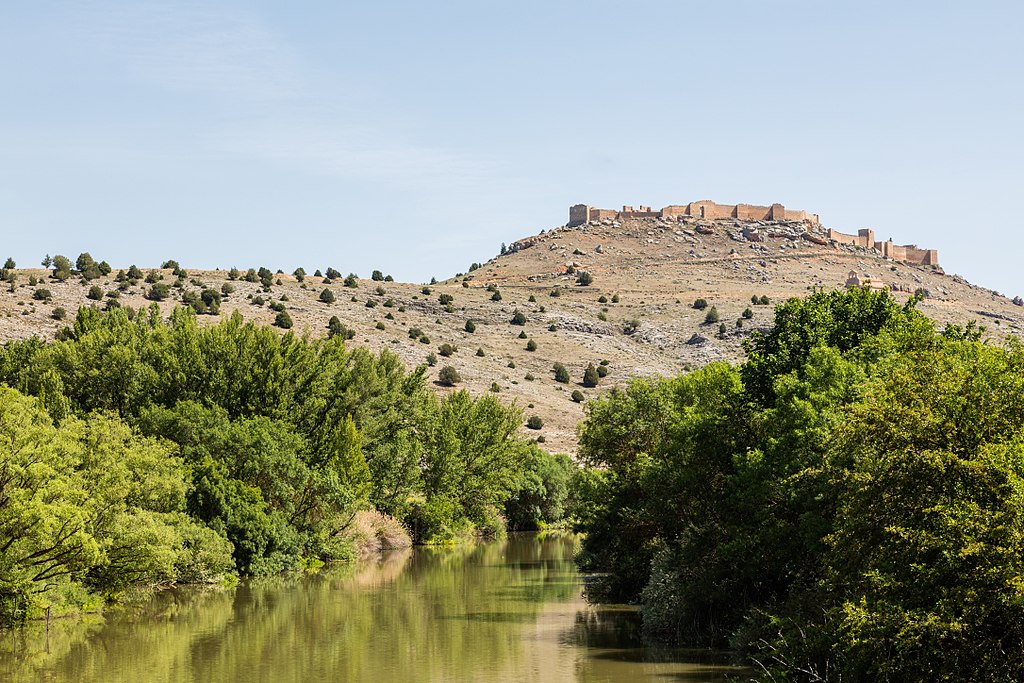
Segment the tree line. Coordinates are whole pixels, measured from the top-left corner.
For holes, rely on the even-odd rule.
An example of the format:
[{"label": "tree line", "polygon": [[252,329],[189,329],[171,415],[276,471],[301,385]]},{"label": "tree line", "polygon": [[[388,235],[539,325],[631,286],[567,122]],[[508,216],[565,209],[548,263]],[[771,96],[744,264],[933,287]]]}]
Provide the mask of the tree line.
[{"label": "tree line", "polygon": [[1024,673],[1024,348],[1015,338],[1000,346],[982,341],[980,329],[951,325],[940,331],[910,303],[900,306],[886,293],[856,290],[814,294],[778,306],[772,331],[751,337],[743,364],[715,363],[675,379],[641,380],[590,403],[581,430],[581,455],[599,471],[581,498],[582,566],[607,573],[588,590],[599,599],[640,602],[647,637],[699,645],[736,647],[764,681],[877,680],[1022,680]]},{"label": "tree line", "polygon": [[18,622],[49,606],[69,609],[116,596],[129,585],[181,581],[219,581],[226,577],[264,574],[353,557],[351,526],[357,511],[372,509],[400,520],[417,542],[443,542],[474,535],[503,533],[506,519],[517,528],[534,528],[561,520],[570,504],[569,485],[575,469],[566,457],[551,456],[517,435],[522,414],[488,394],[476,399],[463,390],[440,398],[426,388],[425,368],[406,369],[394,353],[345,348],[343,335],[314,339],[244,322],[239,313],[210,326],[199,326],[192,307],[179,307],[165,320],[155,305],[146,310],[80,308],[74,321],[54,342],[31,339],[6,344],[0,354],[0,624]]}]

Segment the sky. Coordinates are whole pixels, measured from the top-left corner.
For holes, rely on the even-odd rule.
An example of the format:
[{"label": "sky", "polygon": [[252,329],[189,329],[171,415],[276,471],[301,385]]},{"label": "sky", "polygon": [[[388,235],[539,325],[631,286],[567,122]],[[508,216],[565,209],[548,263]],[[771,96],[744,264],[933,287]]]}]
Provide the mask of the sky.
[{"label": "sky", "polygon": [[34,0],[0,3],[0,258],[12,255],[21,267],[40,263],[44,254],[87,252],[118,267],[176,259],[186,267],[334,268],[366,277],[375,268],[406,282],[448,277],[494,255],[501,245],[563,223],[570,204],[656,206],[707,199],[723,203],[781,204],[819,214],[824,225],[848,232],[871,226],[878,237],[938,249],[945,270],[1011,296],[1024,294],[1020,260],[1024,255],[1024,87],[1024,2],[687,0],[350,2]]}]

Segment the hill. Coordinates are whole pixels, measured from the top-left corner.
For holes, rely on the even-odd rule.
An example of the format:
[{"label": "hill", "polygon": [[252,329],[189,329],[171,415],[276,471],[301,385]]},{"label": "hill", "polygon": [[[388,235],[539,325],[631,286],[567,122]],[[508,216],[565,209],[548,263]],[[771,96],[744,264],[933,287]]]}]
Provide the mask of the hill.
[{"label": "hill", "polygon": [[[931,265],[916,265],[883,257],[879,250],[830,240],[828,230],[805,221],[645,216],[594,220],[570,227],[561,226],[521,240],[467,273],[430,285],[363,279],[330,278],[273,273],[270,288],[224,271],[185,269],[181,279],[169,268],[143,271],[154,282],[170,286],[168,298],[156,303],[165,315],[186,296],[198,301],[202,289],[223,290],[220,315],[238,311],[247,318],[272,325],[282,303],[293,321],[293,331],[326,335],[330,318],[336,315],[352,335],[350,343],[374,349],[390,349],[411,366],[438,357],[429,374],[438,392],[451,390],[435,380],[447,364],[457,369],[462,385],[475,394],[493,390],[544,421],[543,429],[524,431],[543,439],[548,450],[573,453],[576,449],[575,428],[584,411],[571,397],[578,390],[586,401],[637,376],[670,375],[717,360],[735,360],[742,355],[742,342],[752,331],[770,325],[774,303],[812,290],[845,287],[851,270],[863,282],[890,289],[899,300],[922,292],[919,309],[940,324],[983,322],[994,339],[1023,332],[1024,309],[1006,297]],[[9,270],[10,287],[0,289],[0,342],[35,335],[51,339],[70,322],[54,318],[62,308],[70,319],[79,305],[149,306],[152,283],[113,272],[88,281],[77,275],[60,282],[42,268]],[[603,367],[608,371],[595,388],[582,386],[587,364]],[[555,381],[555,362],[568,369],[569,383]],[[579,284],[581,270],[593,277],[590,285]],[[331,304],[320,300],[325,288],[335,296]],[[713,306],[720,322],[704,322]],[[698,298],[708,302],[706,310],[693,307]]]}]

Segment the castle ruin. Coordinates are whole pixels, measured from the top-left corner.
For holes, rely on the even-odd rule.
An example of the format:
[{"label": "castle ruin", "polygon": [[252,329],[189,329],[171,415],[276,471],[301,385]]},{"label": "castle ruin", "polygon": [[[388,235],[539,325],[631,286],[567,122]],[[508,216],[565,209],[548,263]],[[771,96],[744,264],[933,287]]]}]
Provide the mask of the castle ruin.
[{"label": "castle ruin", "polygon": [[631,206],[623,206],[621,211],[610,209],[601,209],[582,204],[573,205],[569,210],[569,221],[567,225],[571,227],[605,219],[618,220],[629,218],[668,218],[684,216],[707,219],[721,219],[732,218],[746,220],[789,221],[819,223],[818,214],[810,214],[805,211],[788,210],[782,205],[777,203],[770,206],[764,206],[744,204],[724,205],[708,200],[704,200],[683,205],[671,205],[658,210],[642,205],[637,209]]},{"label": "castle ruin", "polygon": [[[680,205],[670,205],[658,210],[640,204],[639,209],[628,205],[619,210],[598,208],[583,204],[570,206],[568,227],[586,225],[593,222],[648,218],[677,219],[684,217],[695,219],[732,219],[756,221],[789,222],[803,222],[815,227],[821,232],[819,216],[802,210],[791,210],[778,203],[767,206],[744,204],[724,205],[707,200]],[[874,230],[870,229],[859,229],[856,235],[843,233],[833,229],[827,229],[828,239],[836,244],[847,245],[876,250],[884,257],[917,265],[938,266],[937,250],[920,248],[916,245],[897,245],[890,239],[886,241],[875,241]],[[823,244],[825,240],[813,239],[817,237],[809,232],[805,235],[813,242]]]},{"label": "castle ruin", "polygon": [[833,229],[828,230],[828,238],[836,243],[876,249],[884,257],[916,264],[938,266],[938,250],[930,249],[922,249],[915,245],[895,245],[891,238],[886,241],[875,241],[875,235],[872,229],[859,229],[856,235],[842,233]]}]

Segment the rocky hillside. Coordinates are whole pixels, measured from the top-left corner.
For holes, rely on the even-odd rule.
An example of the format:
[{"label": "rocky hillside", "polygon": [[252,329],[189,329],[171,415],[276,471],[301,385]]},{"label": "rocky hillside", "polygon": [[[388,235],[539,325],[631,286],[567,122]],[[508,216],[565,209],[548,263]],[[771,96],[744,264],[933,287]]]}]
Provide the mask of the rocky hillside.
[{"label": "rocky hillside", "polygon": [[[522,240],[469,273],[429,285],[359,279],[348,282],[311,275],[319,265],[311,263],[303,282],[291,274],[274,273],[270,287],[246,280],[244,269],[234,280],[228,272],[185,269],[186,278],[175,277],[171,269],[144,270],[141,279],[118,278],[118,269],[88,282],[76,275],[61,283],[45,269],[16,269],[7,275],[14,283],[0,290],[0,341],[39,335],[48,339],[66,326],[80,305],[150,306],[153,283],[170,286],[168,297],[157,304],[164,313],[205,289],[223,292],[219,314],[239,311],[247,318],[272,325],[282,304],[293,322],[293,331],[325,335],[332,315],[353,333],[350,343],[374,349],[390,348],[411,366],[437,358],[429,373],[434,381],[444,366],[453,366],[462,378],[458,385],[476,393],[493,391],[520,404],[526,417],[539,416],[545,424],[538,430],[523,429],[554,451],[575,452],[575,426],[583,415],[580,394],[583,403],[635,376],[677,373],[715,360],[740,358],[742,339],[771,322],[772,304],[814,289],[844,287],[850,270],[905,299],[920,289],[926,296],[919,309],[941,324],[980,321],[994,338],[1022,332],[1024,308],[1001,295],[934,268],[909,265],[881,258],[877,251],[829,243],[824,232],[798,223],[729,220],[667,220],[651,218],[556,228]],[[583,386],[584,370],[591,363],[604,374],[596,387]],[[554,364],[564,364],[569,382],[556,381]],[[581,270],[592,278],[590,285],[579,284]],[[693,307],[698,298],[708,302],[704,310]],[[706,322],[713,307],[719,322]],[[438,392],[451,390],[435,382]]]}]

